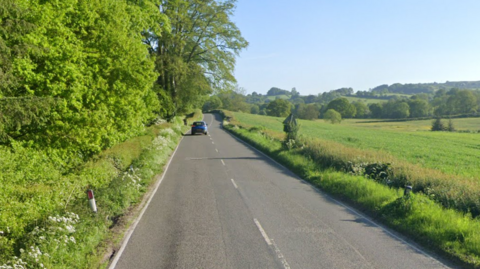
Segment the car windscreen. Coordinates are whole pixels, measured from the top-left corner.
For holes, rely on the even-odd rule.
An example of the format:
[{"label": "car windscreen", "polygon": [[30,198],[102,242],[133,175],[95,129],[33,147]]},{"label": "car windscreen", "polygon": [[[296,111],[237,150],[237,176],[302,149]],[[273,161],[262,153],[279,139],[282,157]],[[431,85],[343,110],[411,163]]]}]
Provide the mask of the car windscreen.
[{"label": "car windscreen", "polygon": [[197,126],[202,126],[205,124],[202,122],[194,122],[194,125]]}]

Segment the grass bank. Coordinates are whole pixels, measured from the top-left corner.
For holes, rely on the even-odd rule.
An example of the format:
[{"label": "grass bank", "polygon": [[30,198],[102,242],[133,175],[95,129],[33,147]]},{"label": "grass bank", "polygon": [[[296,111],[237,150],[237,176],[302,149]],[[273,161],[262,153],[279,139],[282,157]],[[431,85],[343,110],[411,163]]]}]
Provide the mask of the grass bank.
[{"label": "grass bank", "polygon": [[[386,175],[384,181],[396,187],[403,187],[407,184],[412,185],[415,192],[422,192],[447,208],[452,208],[465,213],[470,213],[475,217],[480,215],[480,181],[477,176],[480,172],[477,148],[480,143],[480,135],[472,133],[424,132],[415,132],[395,131],[388,127],[384,130],[361,127],[357,124],[334,125],[320,121],[299,121],[301,125],[300,131],[304,154],[309,156],[324,167],[359,174],[369,174],[368,167],[374,165],[382,166]],[[263,126],[268,135],[283,140],[281,118],[253,115],[242,113],[232,113],[233,119],[232,123],[248,129],[255,126]]]},{"label": "grass bank", "polygon": [[[323,164],[321,158],[313,158],[301,148],[288,150],[282,147],[282,136],[275,132],[272,137],[265,128],[256,126],[243,126],[236,121],[232,114],[228,114],[230,121],[225,123],[225,128],[240,138],[254,146],[284,165],[301,177],[318,187],[345,200],[366,212],[383,223],[399,231],[427,247],[444,255],[468,267],[480,268],[480,221],[467,214],[443,207],[422,193],[414,193],[407,197],[403,195],[403,189],[389,186],[366,176],[361,176],[339,171],[332,166]],[[318,157],[322,155],[322,151],[317,151]],[[326,153],[326,159],[331,157]]]},{"label": "grass bank", "polygon": [[[144,135],[130,139],[107,150],[73,171],[63,170],[61,164],[69,160],[59,160],[47,150],[43,151],[33,149],[20,145],[14,145],[13,149],[0,148],[0,188],[3,192],[0,196],[0,268],[106,268],[111,246],[122,239],[122,230],[118,231],[119,223],[128,226],[129,221],[126,217],[139,202],[152,184],[156,175],[162,172],[164,166],[184,133],[188,128],[180,118],[176,118],[172,123],[159,122],[145,129]],[[98,209],[96,214],[90,210],[86,193],[86,189],[93,189]],[[201,111],[191,114],[187,121],[202,119]]]}]

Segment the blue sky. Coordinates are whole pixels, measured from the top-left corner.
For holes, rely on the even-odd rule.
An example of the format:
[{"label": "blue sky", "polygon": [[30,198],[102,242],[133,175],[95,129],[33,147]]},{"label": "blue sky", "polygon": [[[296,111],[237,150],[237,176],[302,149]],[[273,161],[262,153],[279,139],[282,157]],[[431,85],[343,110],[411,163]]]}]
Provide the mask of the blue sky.
[{"label": "blue sky", "polygon": [[248,94],[254,91],[265,94],[272,86],[290,90],[294,87],[303,95],[316,94],[344,87],[351,87],[356,91],[364,91],[382,84],[405,83],[417,83],[480,80],[480,1],[412,0],[301,0],[294,1],[275,0],[238,0],[235,14],[232,19],[240,29],[244,38],[249,42],[249,47],[241,53],[237,60],[235,73],[239,86],[245,88]]}]

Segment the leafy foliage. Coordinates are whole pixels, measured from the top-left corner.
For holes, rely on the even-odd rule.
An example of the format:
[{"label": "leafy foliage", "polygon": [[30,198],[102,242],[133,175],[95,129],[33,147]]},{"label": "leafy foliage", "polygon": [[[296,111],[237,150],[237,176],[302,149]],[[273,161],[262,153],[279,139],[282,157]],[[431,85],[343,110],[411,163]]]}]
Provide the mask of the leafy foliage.
[{"label": "leafy foliage", "polygon": [[34,97],[16,98],[0,98],[0,143],[8,145],[10,141],[19,139],[26,140],[32,140],[41,135],[47,129],[47,125],[52,123],[52,113],[58,104],[58,101],[52,98],[40,98],[32,96]]},{"label": "leafy foliage", "polygon": [[267,109],[267,115],[272,116],[280,117],[284,117],[290,114],[291,108],[290,104],[288,101],[281,99],[276,99],[268,104]]},{"label": "leafy foliage", "polygon": [[[41,133],[38,119],[31,122],[35,125],[17,125],[17,133],[29,133],[32,128],[38,130],[33,134],[16,138],[30,139],[36,143],[44,143],[50,146],[76,152],[86,157],[135,135],[143,131],[144,124],[154,118],[159,105],[155,95],[151,91],[155,80],[154,63],[142,41],[142,32],[147,29],[159,33],[158,19],[162,18],[161,14],[153,18],[155,7],[152,1],[143,1],[139,4],[133,2],[109,0],[105,1],[82,1],[68,0],[59,2],[18,0],[14,1],[7,0],[0,15],[3,24],[0,36],[3,50],[7,53],[4,80],[8,82],[2,85],[0,96],[12,98],[28,98],[37,97],[35,106],[39,106],[42,100],[53,98],[59,102],[37,116],[43,123]],[[10,113],[22,113],[29,109],[17,106],[17,112]]]},{"label": "leafy foliage", "polygon": [[267,96],[286,95],[290,95],[292,93],[290,92],[276,87],[272,87],[269,91],[268,89]]},{"label": "leafy foliage", "polygon": [[342,117],[340,113],[339,113],[333,109],[328,109],[324,114],[323,116],[325,121],[330,121],[332,124],[339,123],[342,121]]},{"label": "leafy foliage", "polygon": [[432,131],[445,131],[446,129],[445,125],[444,124],[441,119],[442,118],[438,118],[432,122],[431,132]]},{"label": "leafy foliage", "polygon": [[235,24],[230,19],[235,7],[235,0],[222,1],[210,0],[205,1],[195,0],[181,0],[177,1],[161,1],[161,11],[170,19],[171,31],[160,35],[148,35],[147,42],[156,58],[156,68],[160,75],[157,82],[171,97],[175,105],[176,112],[184,112],[202,105],[206,98],[202,100],[202,96],[206,96],[216,90],[228,88],[235,82],[233,75],[235,56],[248,45]]},{"label": "leafy foliage", "polygon": [[327,106],[327,110],[332,109],[336,111],[341,114],[342,118],[353,118],[356,114],[356,107],[349,102],[348,99],[344,98],[337,98],[329,103]]}]

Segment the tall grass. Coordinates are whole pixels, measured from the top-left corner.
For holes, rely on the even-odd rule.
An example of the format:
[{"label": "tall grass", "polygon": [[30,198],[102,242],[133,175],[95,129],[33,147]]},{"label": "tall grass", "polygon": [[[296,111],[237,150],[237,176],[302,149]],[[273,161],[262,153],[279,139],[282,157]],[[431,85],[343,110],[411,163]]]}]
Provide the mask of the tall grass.
[{"label": "tall grass", "polygon": [[324,164],[305,154],[303,149],[284,150],[279,139],[270,137],[264,132],[252,127],[244,128],[234,119],[229,123],[225,123],[226,129],[264,152],[319,188],[348,200],[386,224],[400,231],[430,248],[444,254],[465,265],[475,267],[480,266],[480,221],[468,215],[451,209],[447,209],[434,202],[426,195],[420,193],[403,196],[402,190],[382,184],[366,177],[338,171],[332,167],[326,168]]}]

